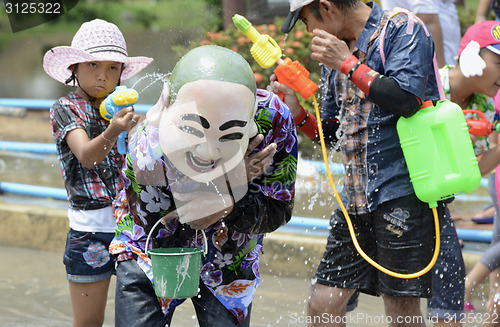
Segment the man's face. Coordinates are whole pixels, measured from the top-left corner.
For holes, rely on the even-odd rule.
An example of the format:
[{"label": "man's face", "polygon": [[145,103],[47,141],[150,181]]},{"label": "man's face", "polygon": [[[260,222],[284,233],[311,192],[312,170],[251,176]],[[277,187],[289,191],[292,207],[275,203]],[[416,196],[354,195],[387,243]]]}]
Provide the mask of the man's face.
[{"label": "man's face", "polygon": [[255,95],[245,86],[234,83],[208,80],[200,80],[188,83],[181,87],[174,102],[163,116],[160,123],[160,142],[162,150],[177,169],[190,178],[199,182],[208,182],[220,176],[234,168],[243,160],[248,144],[251,131],[254,123],[253,119],[255,107]]},{"label": "man's face", "polygon": [[299,19],[305,24],[309,33],[312,33],[314,29],[320,29],[325,31],[342,39],[342,35],[339,34],[341,30],[341,26],[339,25],[342,21],[343,17],[335,6],[327,0],[325,1],[320,1],[319,7],[319,11],[321,18],[316,15],[312,10],[312,5],[306,5],[301,11],[299,15]]}]

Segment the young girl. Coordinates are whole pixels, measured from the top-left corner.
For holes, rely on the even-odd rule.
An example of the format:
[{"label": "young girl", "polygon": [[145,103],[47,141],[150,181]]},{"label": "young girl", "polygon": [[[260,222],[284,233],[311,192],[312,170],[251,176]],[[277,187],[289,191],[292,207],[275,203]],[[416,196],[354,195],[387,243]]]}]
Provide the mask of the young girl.
[{"label": "young girl", "polygon": [[[494,21],[484,21],[484,22],[472,25],[466,32],[461,42],[459,50],[459,66],[445,66],[440,71],[444,90],[450,100],[457,103],[463,109],[475,109],[481,111],[489,121],[493,122],[499,118],[495,116],[495,104],[493,99],[497,94],[500,88],[500,40],[498,36],[500,32],[500,22]],[[475,309],[470,302],[475,285],[484,280],[489,273],[491,278],[490,282],[492,289],[488,306],[488,312],[493,313],[497,304],[492,301],[495,296],[494,287],[498,275],[491,272],[500,267],[500,244],[495,236],[492,245],[468,274],[465,283],[465,303],[464,307],[467,312]],[[500,163],[500,146],[496,144],[496,131],[486,137],[472,136],[474,149],[478,159],[480,171],[483,176],[487,175],[495,169]],[[494,196],[495,188],[490,186],[490,193]],[[490,178],[490,184],[494,186],[495,180]],[[466,118],[475,118],[470,114],[466,114]],[[490,319],[484,326],[488,325],[494,319]],[[495,228],[499,228],[498,222],[495,222]],[[493,234],[498,236],[498,232]]]},{"label": "young girl", "polygon": [[124,157],[117,152],[116,141],[121,132],[128,131],[137,124],[139,117],[130,106],[117,112],[110,124],[102,118],[98,109],[100,104],[119,84],[145,68],[153,59],[145,57],[128,57],[125,40],[120,30],[115,25],[98,19],[82,24],[73,39],[71,46],[59,46],[48,51],[44,57],[43,66],[46,73],[59,82],[75,86],[76,90],[56,102],[51,109],[50,115],[54,138],[69,200],[69,229],[63,261],[65,265],[68,278],[73,311],[73,326],[101,326],[103,322],[108,290],[111,276],[114,272],[114,261],[107,248],[113,238],[116,226],[112,206],[118,192],[124,186],[120,170],[124,162]]}]

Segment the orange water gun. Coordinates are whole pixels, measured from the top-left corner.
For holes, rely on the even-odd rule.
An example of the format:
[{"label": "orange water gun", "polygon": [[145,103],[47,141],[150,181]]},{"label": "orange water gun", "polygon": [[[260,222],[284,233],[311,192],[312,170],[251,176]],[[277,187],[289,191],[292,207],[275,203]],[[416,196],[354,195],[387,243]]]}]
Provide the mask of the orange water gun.
[{"label": "orange water gun", "polygon": [[500,124],[496,123],[494,124],[487,120],[483,112],[477,110],[467,109],[462,111],[464,114],[471,113],[477,114],[479,117],[479,119],[465,119],[469,129],[469,134],[480,137],[486,137],[490,135],[492,131],[500,132]]},{"label": "orange water gun", "polygon": [[[246,18],[237,14],[233,16],[233,21],[236,27],[250,39],[253,43],[250,52],[253,57],[262,68],[268,68],[272,66],[276,63],[279,63],[274,72],[279,82],[284,84],[291,88],[296,92],[299,92],[304,99],[307,99],[313,95],[318,88],[316,84],[309,79],[310,72],[298,61],[293,61],[289,58],[281,59],[282,53],[280,48],[274,39],[267,35],[263,35],[258,32]],[[279,96],[283,99],[284,95],[280,92]]]}]

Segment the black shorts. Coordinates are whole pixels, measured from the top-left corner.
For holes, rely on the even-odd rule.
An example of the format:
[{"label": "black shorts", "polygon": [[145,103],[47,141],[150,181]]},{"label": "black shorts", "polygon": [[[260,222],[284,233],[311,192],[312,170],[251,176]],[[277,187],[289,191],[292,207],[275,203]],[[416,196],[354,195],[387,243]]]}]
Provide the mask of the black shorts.
[{"label": "black shorts", "polygon": [[[418,272],[427,266],[432,258],[435,246],[435,231],[433,214],[427,203],[422,203],[415,195],[411,195],[382,203],[378,206],[377,210],[368,214],[350,217],[354,227],[356,237],[361,248],[368,256],[387,269],[400,273],[408,274]],[[343,213],[338,209],[332,216],[330,223],[331,227],[325,252],[316,272],[316,282],[324,285],[348,289],[357,289],[365,293],[373,295],[387,294],[392,296],[407,297],[422,297],[429,298],[432,294],[432,269],[421,277],[410,279],[402,279],[390,276],[381,272],[366,261],[357,251],[352,241]],[[444,204],[438,204],[438,213],[440,220],[444,213]]]}]

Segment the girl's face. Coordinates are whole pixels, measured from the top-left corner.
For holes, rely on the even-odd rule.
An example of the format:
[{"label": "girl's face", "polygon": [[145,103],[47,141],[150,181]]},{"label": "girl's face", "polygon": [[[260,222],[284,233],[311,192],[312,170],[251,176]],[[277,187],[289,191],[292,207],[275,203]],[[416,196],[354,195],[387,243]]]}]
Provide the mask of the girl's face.
[{"label": "girl's face", "polygon": [[173,164],[185,175],[199,182],[207,182],[216,178],[233,169],[243,160],[249,140],[253,133],[255,95],[245,86],[236,83],[208,80],[200,80],[183,85],[177,94],[176,101],[167,110],[161,119],[159,136],[162,150]]},{"label": "girl's face", "polygon": [[487,49],[482,49],[481,54],[482,59],[486,62],[486,67],[483,71],[483,76],[475,76],[477,83],[478,88],[477,92],[481,92],[490,97],[494,97],[497,93],[500,88],[500,55],[497,54]]},{"label": "girl's face", "polygon": [[[79,85],[79,89],[83,89],[87,94],[97,99],[102,99],[112,92],[118,84],[121,75],[122,63],[110,61],[100,61],[96,62],[86,62],[77,64],[76,74]],[[86,98],[85,94],[77,89],[77,93],[81,96]]]}]

